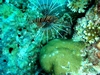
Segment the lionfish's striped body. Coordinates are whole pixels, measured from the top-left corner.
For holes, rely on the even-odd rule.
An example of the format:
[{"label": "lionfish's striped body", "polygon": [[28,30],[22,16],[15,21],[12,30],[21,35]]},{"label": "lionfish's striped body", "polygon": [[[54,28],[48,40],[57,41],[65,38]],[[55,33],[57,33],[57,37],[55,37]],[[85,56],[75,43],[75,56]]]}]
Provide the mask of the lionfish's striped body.
[{"label": "lionfish's striped body", "polygon": [[44,39],[45,38],[48,42],[49,38],[54,38],[59,37],[59,36],[63,38],[63,35],[59,32],[62,31],[65,33],[69,33],[65,30],[63,30],[69,27],[65,25],[64,25],[60,22],[59,21],[60,17],[59,14],[61,14],[63,7],[62,9],[63,5],[64,4],[60,4],[59,1],[60,0],[34,0],[34,4],[33,4],[35,8],[37,8],[40,13],[42,13],[42,17],[35,17],[37,18],[32,21],[32,22],[37,24],[38,28],[39,27],[36,34],[35,35],[35,40],[42,39],[40,41]]},{"label": "lionfish's striped body", "polygon": [[58,19],[56,17],[52,16],[47,16],[40,18],[36,18],[36,19],[32,21],[34,22],[48,22],[49,23],[54,22]]}]

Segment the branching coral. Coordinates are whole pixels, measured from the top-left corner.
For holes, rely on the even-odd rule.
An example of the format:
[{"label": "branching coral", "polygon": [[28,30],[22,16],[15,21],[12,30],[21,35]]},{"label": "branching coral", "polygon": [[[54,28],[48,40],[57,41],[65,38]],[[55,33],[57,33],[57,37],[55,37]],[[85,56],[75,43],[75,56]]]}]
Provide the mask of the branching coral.
[{"label": "branching coral", "polygon": [[89,44],[93,43],[97,41],[98,41],[99,37],[100,39],[100,33],[99,35],[100,31],[100,21],[99,23],[100,18],[98,13],[97,12],[97,6],[95,5],[96,6],[92,6],[86,14],[85,17],[80,18],[77,20],[77,24],[75,28],[76,32],[73,37],[73,39],[77,41],[78,40],[79,41],[83,41]]},{"label": "branching coral", "polygon": [[94,25],[96,24],[91,21],[90,22],[89,20],[88,25],[84,26],[84,31],[83,32],[84,36],[82,37],[87,41],[85,42],[94,43],[95,39],[97,41],[99,39],[100,33],[100,24]]},{"label": "branching coral", "polygon": [[[79,35],[81,41],[83,41],[91,44],[92,43],[93,43],[99,39],[100,39],[100,23],[97,22],[92,20],[88,20],[88,19],[84,17],[85,18],[79,19],[78,18],[78,22],[76,28],[75,28],[77,32],[75,33],[78,35]],[[75,34],[74,36],[76,36]]]},{"label": "branching coral", "polygon": [[[100,33],[99,35],[100,31],[100,24],[98,23],[99,24],[94,24],[96,23],[90,20],[89,21],[85,19],[87,18],[81,18],[83,19],[78,19],[78,26],[76,26],[77,35],[79,35],[82,42],[83,41],[91,44],[92,43],[93,43],[99,39]],[[81,23],[82,23],[82,24],[81,25]]]},{"label": "branching coral", "polygon": [[84,13],[85,12],[85,8],[86,8],[89,0],[68,0],[68,4],[67,5],[73,12]]}]

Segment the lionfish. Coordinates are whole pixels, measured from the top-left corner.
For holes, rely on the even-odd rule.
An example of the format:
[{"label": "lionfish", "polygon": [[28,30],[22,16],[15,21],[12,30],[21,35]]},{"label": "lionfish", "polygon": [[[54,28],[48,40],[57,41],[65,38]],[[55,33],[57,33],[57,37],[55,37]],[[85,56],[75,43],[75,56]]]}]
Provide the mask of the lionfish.
[{"label": "lionfish", "polygon": [[[63,7],[64,3],[60,3],[60,1],[58,0],[34,0],[34,3],[33,4],[36,9],[38,9],[39,12],[42,13],[42,17],[38,17],[32,21],[34,24],[35,22],[38,27],[37,33],[35,35],[35,39],[33,40],[40,40],[40,41],[44,39],[48,42],[49,39],[56,38],[60,38],[58,37],[64,38],[64,37],[61,32],[68,34],[68,29],[70,28],[70,27],[63,24],[62,23],[61,21],[60,23],[60,16],[58,16],[62,13],[61,12],[65,11],[63,10],[64,8]],[[67,30],[65,30],[66,28]]]}]

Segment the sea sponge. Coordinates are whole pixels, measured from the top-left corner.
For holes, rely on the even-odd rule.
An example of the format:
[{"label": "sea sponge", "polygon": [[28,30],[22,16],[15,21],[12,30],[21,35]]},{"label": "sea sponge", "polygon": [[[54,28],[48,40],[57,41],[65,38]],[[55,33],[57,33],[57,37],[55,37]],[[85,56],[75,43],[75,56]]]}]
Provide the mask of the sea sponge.
[{"label": "sea sponge", "polygon": [[65,75],[65,74],[73,72],[73,73],[77,73],[81,65],[82,57],[81,59],[80,52],[81,48],[85,47],[83,46],[85,45],[81,42],[74,42],[71,40],[64,40],[56,39],[51,41],[47,44],[47,45],[43,47],[40,53],[40,63],[42,67],[46,72],[51,73],[55,75]]}]

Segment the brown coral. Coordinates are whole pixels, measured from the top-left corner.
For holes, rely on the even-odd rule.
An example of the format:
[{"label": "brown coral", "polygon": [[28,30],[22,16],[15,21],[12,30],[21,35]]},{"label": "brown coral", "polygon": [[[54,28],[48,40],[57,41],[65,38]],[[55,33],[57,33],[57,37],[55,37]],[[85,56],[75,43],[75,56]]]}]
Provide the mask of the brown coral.
[{"label": "brown coral", "polygon": [[92,63],[94,65],[98,65],[100,61],[100,41],[99,41],[97,42],[96,42],[90,45],[83,50],[83,51],[85,55],[84,54],[85,59],[88,59],[89,63]]},{"label": "brown coral", "polygon": [[100,49],[100,41],[96,44],[96,47],[99,51]]}]

